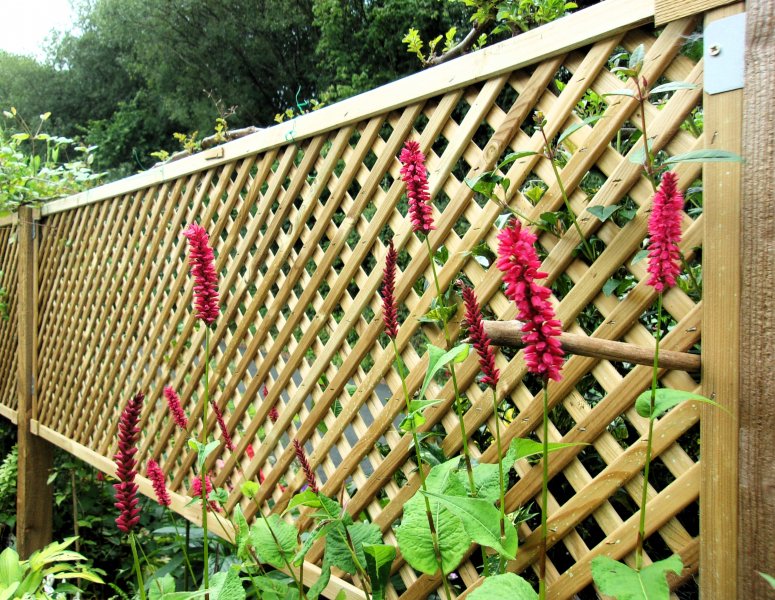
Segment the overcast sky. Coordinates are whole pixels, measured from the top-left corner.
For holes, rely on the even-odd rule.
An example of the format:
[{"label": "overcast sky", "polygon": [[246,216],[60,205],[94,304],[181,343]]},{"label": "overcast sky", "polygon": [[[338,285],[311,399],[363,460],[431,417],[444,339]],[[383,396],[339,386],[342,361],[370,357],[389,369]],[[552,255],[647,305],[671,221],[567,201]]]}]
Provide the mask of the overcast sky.
[{"label": "overcast sky", "polygon": [[0,0],[0,20],[3,24],[0,34],[0,49],[18,54],[25,54],[41,59],[46,55],[42,49],[46,38],[52,29],[68,30],[72,22],[72,12],[70,7],[69,0]]}]

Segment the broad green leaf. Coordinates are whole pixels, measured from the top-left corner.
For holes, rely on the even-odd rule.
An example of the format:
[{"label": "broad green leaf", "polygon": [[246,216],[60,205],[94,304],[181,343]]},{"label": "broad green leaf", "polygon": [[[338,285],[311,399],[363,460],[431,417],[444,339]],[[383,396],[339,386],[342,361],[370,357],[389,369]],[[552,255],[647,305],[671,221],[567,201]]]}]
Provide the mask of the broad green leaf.
[{"label": "broad green leaf", "polygon": [[586,209],[590,213],[597,217],[600,221],[605,222],[621,207],[618,205],[604,206],[596,205],[595,206],[591,206]]},{"label": "broad green leaf", "polygon": [[503,168],[520,159],[528,156],[532,156],[538,153],[534,151],[518,151],[509,154],[505,156],[503,160],[498,166],[498,170],[502,170]]},{"label": "broad green leaf", "polygon": [[437,405],[443,401],[439,399],[434,400],[414,400],[409,403],[409,409],[411,413],[417,412],[422,413],[426,409],[431,406]]},{"label": "broad green leaf", "polygon": [[221,441],[214,440],[209,442],[203,446],[200,443],[198,450],[198,462],[199,468],[203,466],[208,456],[215,450],[219,447]]},{"label": "broad green leaf", "polygon": [[394,546],[383,544],[372,544],[363,546],[366,564],[366,570],[370,580],[373,600],[385,600],[387,586],[390,579],[390,572],[393,561],[396,555],[396,550]]},{"label": "broad green leaf", "polygon": [[[532,456],[539,456],[543,454],[543,443],[534,440],[519,438],[514,438],[510,445],[509,450],[504,458],[504,464],[510,467],[518,460]],[[548,445],[549,453],[571,447],[588,444],[582,443],[554,443],[550,442]]]},{"label": "broad green leaf", "polygon": [[68,571],[54,574],[54,579],[60,580],[69,579],[81,579],[96,583],[103,584],[104,582],[102,578],[98,575],[89,571]]},{"label": "broad green leaf", "polygon": [[306,594],[308,600],[317,600],[330,581],[331,573],[331,565],[328,559],[324,558],[320,575],[316,581],[310,587]]},{"label": "broad green leaf", "polygon": [[23,570],[20,564],[19,557],[15,550],[11,548],[6,548],[0,555],[0,588],[7,588],[20,581],[23,575]]},{"label": "broad green leaf", "polygon": [[286,597],[290,589],[287,583],[278,579],[266,576],[255,576],[252,581],[254,581],[256,586],[262,593],[262,598],[272,597],[282,599]]},{"label": "broad green leaf", "polygon": [[162,600],[166,594],[175,593],[175,581],[172,575],[167,574],[164,577],[156,578],[149,582],[148,587],[148,600]]},{"label": "broad green leaf", "polygon": [[[476,492],[476,497],[484,499],[493,502],[499,499],[500,494],[499,475],[499,468],[498,464],[480,463],[473,467],[474,484]],[[459,471],[458,474],[461,481],[468,489],[469,484],[466,471]],[[509,466],[504,465],[504,481],[507,477]]]},{"label": "broad green leaf", "polygon": [[503,179],[502,176],[490,171],[489,171],[472,178],[465,178],[464,181],[471,189],[489,198],[492,198],[494,193],[495,187],[501,183]]},{"label": "broad green leaf", "polygon": [[217,573],[212,576],[210,580],[210,592],[209,596],[210,600],[245,600],[246,595],[238,572],[234,570],[228,570],[230,571]]},{"label": "broad green leaf", "polygon": [[365,557],[363,549],[363,545],[382,544],[382,536],[380,528],[373,523],[357,522],[347,526],[347,532],[352,543],[352,550],[348,545],[348,540],[342,523],[336,523],[326,537],[326,547],[325,552],[331,564],[350,574],[356,574],[360,571],[352,555],[353,548],[360,568],[365,568]]},{"label": "broad green leaf", "polygon": [[237,549],[237,555],[242,560],[247,560],[249,557],[249,553],[247,549],[249,538],[249,527],[243,513],[240,505],[236,504],[232,515],[232,519],[235,526],[235,545]]},{"label": "broad green leaf", "polygon": [[[401,524],[394,531],[403,557],[413,568],[429,575],[438,573],[438,564],[429,526],[424,499],[419,491],[405,504]],[[445,508],[438,501],[432,504],[432,517],[438,536],[444,574],[450,573],[458,566],[468,550],[471,540],[463,525],[461,519]]]},{"label": "broad green leaf", "polygon": [[677,574],[681,573],[683,566],[680,556],[674,555],[666,559],[652,564],[639,571],[635,570],[624,564],[605,556],[598,556],[592,560],[591,569],[594,581],[602,593],[614,597],[618,600],[670,600],[670,589],[666,580],[666,573],[671,571]]},{"label": "broad green leaf", "polygon": [[687,82],[672,82],[657,86],[650,91],[649,94],[656,94],[686,89],[694,89],[698,87],[697,85]]},{"label": "broad green leaf", "polygon": [[483,546],[493,548],[508,559],[514,559],[516,555],[518,540],[516,531],[511,524],[507,524],[505,531],[505,537],[502,541],[500,534],[500,514],[490,501],[477,498],[470,498],[425,492],[429,497],[434,498],[455,512],[462,519],[464,527],[473,541]]},{"label": "broad green leaf", "polygon": [[562,143],[565,139],[577,131],[585,126],[590,125],[601,119],[604,115],[594,115],[584,119],[580,122],[572,125],[565,129],[560,135],[557,141],[558,145]]},{"label": "broad green leaf", "polygon": [[[426,486],[428,490],[437,493],[464,496],[468,495],[463,485],[459,470],[460,457],[458,456],[447,461],[432,468],[426,477]],[[463,473],[462,477],[467,477]],[[431,501],[432,506],[435,501]]]},{"label": "broad green leaf", "polygon": [[745,162],[741,155],[729,151],[716,149],[708,149],[706,150],[697,150],[667,158],[663,163],[665,165],[670,165],[683,162]]},{"label": "broad green leaf", "polygon": [[428,345],[429,362],[428,367],[419,395],[420,400],[424,399],[427,389],[437,372],[442,368],[451,362],[461,362],[467,358],[470,348],[470,344],[461,344],[452,348],[451,350],[446,351],[431,344]]},{"label": "broad green leaf", "polygon": [[469,594],[468,598],[471,600],[536,600],[538,595],[527,581],[520,576],[513,573],[506,573],[485,578],[482,584]]},{"label": "broad green leaf", "polygon": [[286,560],[290,563],[296,551],[297,537],[297,531],[295,527],[283,520],[278,515],[274,514],[266,518],[262,518],[254,522],[250,530],[250,540],[261,562],[267,563],[279,569],[286,568]]},{"label": "broad green leaf", "polygon": [[654,408],[652,413],[651,406],[651,390],[647,390],[639,395],[636,400],[635,407],[639,415],[645,418],[655,419],[659,417],[671,408],[685,401],[700,401],[721,408],[719,404],[703,396],[689,392],[679,390],[663,388],[658,388],[655,392]]},{"label": "broad green leaf", "polygon": [[304,506],[316,508],[321,508],[321,501],[317,494],[308,489],[293,496],[288,506],[283,513],[284,514],[297,506]]},{"label": "broad green leaf", "polygon": [[254,481],[245,481],[241,486],[241,491],[244,496],[252,500],[259,491],[260,484]]}]

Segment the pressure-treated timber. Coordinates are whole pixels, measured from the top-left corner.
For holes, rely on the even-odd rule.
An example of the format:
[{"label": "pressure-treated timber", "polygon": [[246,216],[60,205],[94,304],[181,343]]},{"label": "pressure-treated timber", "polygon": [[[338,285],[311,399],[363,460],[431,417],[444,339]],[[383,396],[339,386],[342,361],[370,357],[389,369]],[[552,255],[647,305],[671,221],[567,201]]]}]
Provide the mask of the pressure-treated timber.
[{"label": "pressure-treated timber", "polygon": [[654,18],[656,26],[660,26],[677,19],[692,15],[700,14],[725,5],[734,3],[736,0],[683,0],[679,3],[674,0],[654,0],[655,12]]},{"label": "pressure-treated timber", "polygon": [[[645,365],[652,365],[654,361],[654,350],[637,346],[633,344],[593,338],[588,336],[564,332],[559,337],[563,350],[567,353],[575,354],[609,360]],[[485,331],[493,344],[517,348],[524,348],[522,327],[522,323],[518,321],[490,321],[484,320]],[[672,369],[690,372],[699,372],[701,365],[701,359],[700,355],[683,352],[660,351],[658,366],[665,369]]]},{"label": "pressure-treated timber", "polygon": [[33,434],[30,424],[35,415],[36,391],[36,371],[37,275],[38,211],[29,207],[22,207],[19,211],[17,241],[19,245],[18,256],[18,339],[17,370],[18,405],[17,422],[18,444],[17,509],[16,536],[19,555],[23,560],[52,540],[53,491],[48,482],[49,471],[53,466],[53,448],[49,443]]},{"label": "pressure-treated timber", "polygon": [[758,573],[775,574],[775,553],[771,544],[775,536],[775,446],[772,442],[775,420],[775,321],[771,301],[775,294],[775,178],[775,148],[772,141],[775,128],[775,112],[770,93],[774,89],[775,81],[772,65],[775,60],[775,4],[767,0],[746,1],[746,42],[742,137],[745,162],[742,174],[743,195],[740,219],[740,278],[745,290],[740,299],[739,387],[741,396],[738,415],[740,428],[738,514],[738,597],[754,600],[772,599],[775,593]]}]

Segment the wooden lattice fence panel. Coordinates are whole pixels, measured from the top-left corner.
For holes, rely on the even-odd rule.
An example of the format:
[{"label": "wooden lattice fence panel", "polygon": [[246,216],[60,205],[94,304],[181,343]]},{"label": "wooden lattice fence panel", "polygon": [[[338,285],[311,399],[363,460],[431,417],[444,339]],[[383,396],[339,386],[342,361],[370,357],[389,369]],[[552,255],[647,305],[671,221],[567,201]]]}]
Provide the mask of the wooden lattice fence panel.
[{"label": "wooden lattice fence panel", "polygon": [[[592,239],[598,255],[592,264],[578,249],[579,238],[573,227],[540,231],[539,246],[559,317],[568,332],[652,347],[655,293],[645,283],[646,263],[637,259],[645,239],[652,187],[632,157],[642,152],[641,115],[636,99],[604,94],[629,85],[612,72],[621,53],[646,45],[644,75],[649,82],[688,81],[702,85],[702,65],[680,52],[696,25],[692,19],[676,20],[655,36],[638,15],[589,44],[571,43],[530,63],[507,68],[388,107],[316,126],[312,114],[278,139],[277,129],[228,145],[222,160],[190,159],[192,168],[170,166],[90,200],[89,195],[43,209],[38,272],[37,421],[41,435],[109,472],[120,411],[131,394],[146,392],[139,460],[158,459],[171,482],[175,509],[196,521],[196,511],[185,508],[196,459],[185,440],[205,428],[219,438],[213,414],[202,424],[204,332],[195,319],[182,229],[193,220],[207,228],[215,247],[223,311],[211,336],[210,393],[224,412],[237,450],[220,449],[209,460],[217,484],[229,488],[228,512],[238,503],[251,520],[259,509],[280,513],[305,482],[294,459],[293,438],[304,443],[325,494],[340,497],[349,511],[379,525],[390,544],[403,506],[420,484],[407,437],[396,428],[405,407],[401,384],[383,328],[378,293],[388,238],[400,250],[396,293],[402,322],[397,342],[407,369],[410,394],[420,387],[427,363],[425,340],[445,346],[441,332],[421,322],[436,293],[425,243],[411,232],[397,157],[406,139],[417,139],[427,156],[436,228],[428,240],[435,251],[443,246],[447,258],[435,266],[443,289],[462,276],[472,283],[490,319],[513,320],[517,309],[503,294],[499,270],[469,250],[482,244],[494,251],[501,207],[475,194],[463,181],[494,168],[510,151],[543,149],[533,113],[542,111],[550,138],[594,112],[603,118],[576,131],[565,145],[572,151],[560,172],[585,238]],[[553,599],[590,593],[589,561],[603,553],[630,561],[635,544],[647,424],[633,409],[634,399],[650,384],[651,368],[572,355],[565,365],[562,381],[550,384],[552,441],[587,443],[551,455],[549,589]],[[649,491],[648,558],[659,559],[674,551],[683,555],[686,579],[697,570],[698,408],[686,403],[657,422],[653,486]],[[472,355],[458,369],[458,383],[467,400],[465,421],[476,460],[495,463],[494,422],[501,418],[506,440],[537,435],[542,413],[541,385],[527,374],[521,352],[503,348],[498,354],[500,413],[493,416],[489,397],[477,382],[478,364]],[[666,94],[645,108],[652,151],[673,155],[705,146],[699,126],[685,126],[702,98],[700,88]],[[563,208],[563,200],[549,161],[538,154],[515,161],[504,174],[511,180],[505,202],[532,221]],[[687,352],[699,343],[702,305],[690,287],[680,285],[665,294],[666,327],[663,348]],[[427,411],[425,429],[437,432],[447,457],[460,452],[461,440],[451,383],[432,384],[430,395],[443,401]],[[439,587],[439,579],[417,573],[398,556],[390,598],[426,598]],[[540,493],[540,466],[524,460],[517,465],[507,497],[509,512],[531,504]],[[694,268],[702,241],[701,201],[693,190],[684,219],[683,253]],[[534,518],[520,527],[521,549],[508,568],[532,577],[539,537]],[[161,393],[166,384],[178,389],[190,418],[189,433],[176,430]],[[479,553],[471,553],[453,581],[458,593],[478,582]],[[660,383],[676,389],[695,390],[699,382],[687,372],[665,371]],[[13,409],[14,383],[12,364],[3,360],[2,403]],[[12,275],[14,259],[6,228],[0,228],[0,264]],[[681,189],[697,187],[699,166],[678,166]],[[13,314],[9,323],[0,322],[3,357],[11,355]],[[256,503],[241,496],[240,482],[262,480]],[[617,214],[603,223],[586,209],[619,205]],[[323,542],[312,548],[307,561],[321,564]],[[308,513],[301,513],[300,527],[312,526]],[[280,413],[275,424],[268,417],[272,406]],[[638,3],[618,2],[620,12]]]},{"label": "wooden lattice fence panel", "polygon": [[0,367],[0,414],[15,422],[18,403],[16,383],[17,357],[16,349],[18,344],[16,311],[17,307],[17,267],[18,246],[16,242],[17,228],[17,217],[0,218],[0,278],[0,305],[4,306],[0,313]]}]

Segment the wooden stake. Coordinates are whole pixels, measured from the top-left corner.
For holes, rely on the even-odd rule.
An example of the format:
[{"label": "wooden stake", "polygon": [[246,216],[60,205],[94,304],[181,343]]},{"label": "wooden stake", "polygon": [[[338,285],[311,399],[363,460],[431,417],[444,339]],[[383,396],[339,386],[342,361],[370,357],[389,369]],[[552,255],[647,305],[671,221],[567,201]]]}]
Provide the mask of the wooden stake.
[{"label": "wooden stake", "polygon": [[53,505],[52,490],[47,481],[49,472],[53,465],[53,446],[32,433],[31,424],[36,415],[35,376],[36,371],[37,277],[36,260],[39,229],[37,225],[38,211],[28,207],[22,207],[19,212],[18,235],[18,369],[17,373],[18,407],[17,546],[21,558],[26,559],[33,552],[49,543],[52,538],[52,517]]}]

